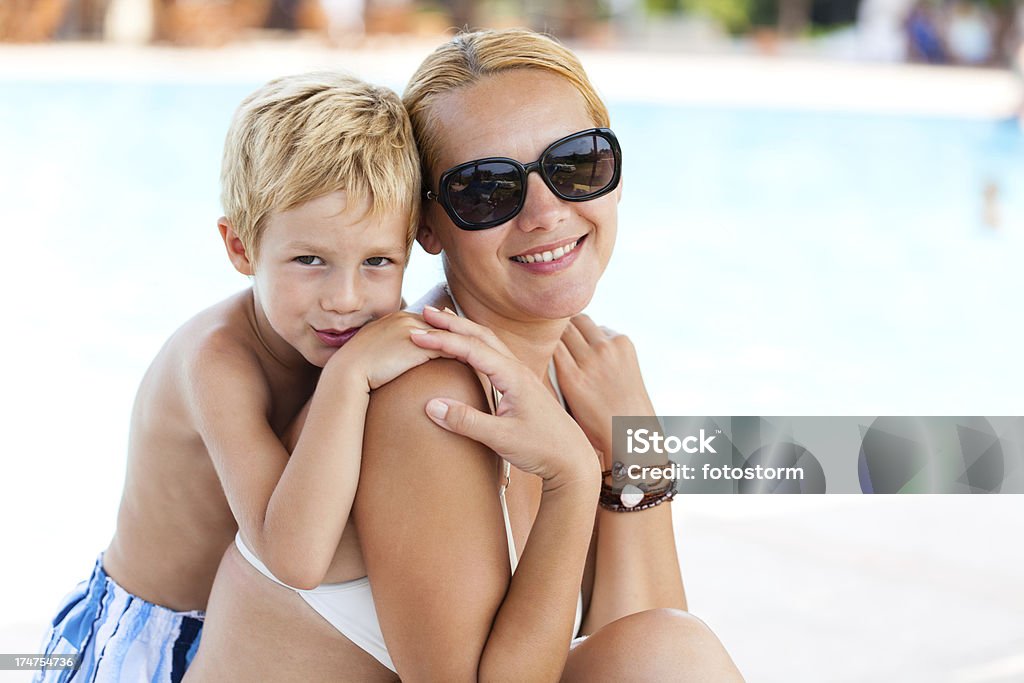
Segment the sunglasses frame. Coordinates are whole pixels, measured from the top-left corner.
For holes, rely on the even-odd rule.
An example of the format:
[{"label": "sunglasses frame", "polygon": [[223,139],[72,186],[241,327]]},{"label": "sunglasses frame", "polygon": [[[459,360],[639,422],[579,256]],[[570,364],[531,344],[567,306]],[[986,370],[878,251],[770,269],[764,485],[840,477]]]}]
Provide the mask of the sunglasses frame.
[{"label": "sunglasses frame", "polygon": [[[439,203],[456,226],[463,230],[472,231],[489,229],[512,220],[520,213],[526,202],[526,190],[529,174],[535,171],[539,173],[544,183],[555,196],[562,200],[572,202],[582,202],[598,198],[612,191],[619,185],[622,168],[621,149],[615,134],[608,128],[599,127],[576,132],[559,139],[548,145],[536,161],[524,164],[517,160],[505,157],[490,157],[468,161],[448,169],[440,176],[437,194],[429,189],[425,191],[425,198]],[[509,215],[500,219],[479,223],[469,222],[462,219],[451,205],[447,181],[458,172],[468,167],[495,162],[508,163],[518,171],[522,189],[522,194],[516,207]],[[610,144],[615,162],[613,175],[607,186],[596,192],[581,196],[566,196],[559,192],[543,169],[542,163],[545,158],[554,148],[578,137],[592,136],[600,137]]]}]

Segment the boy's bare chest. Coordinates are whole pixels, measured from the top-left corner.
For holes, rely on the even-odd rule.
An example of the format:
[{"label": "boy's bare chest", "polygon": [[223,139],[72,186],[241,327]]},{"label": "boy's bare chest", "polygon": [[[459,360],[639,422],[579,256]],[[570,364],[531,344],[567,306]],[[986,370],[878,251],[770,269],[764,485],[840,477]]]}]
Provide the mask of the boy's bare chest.
[{"label": "boy's bare chest", "polygon": [[294,424],[297,418],[303,411],[313,394],[316,383],[314,379],[293,375],[281,377],[270,378],[269,386],[270,392],[267,419],[274,433],[278,435],[290,451],[294,442],[289,445],[287,435],[293,431]]}]

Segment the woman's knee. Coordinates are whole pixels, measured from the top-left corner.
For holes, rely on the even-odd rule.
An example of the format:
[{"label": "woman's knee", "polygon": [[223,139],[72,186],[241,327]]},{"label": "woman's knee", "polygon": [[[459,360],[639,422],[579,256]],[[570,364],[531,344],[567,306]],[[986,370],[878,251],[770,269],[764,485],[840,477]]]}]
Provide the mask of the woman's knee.
[{"label": "woman's knee", "polygon": [[703,621],[687,612],[675,609],[655,609],[629,615],[608,624],[590,637],[570,655],[566,669],[566,680],[654,680],[731,682],[743,680],[720,640]]}]

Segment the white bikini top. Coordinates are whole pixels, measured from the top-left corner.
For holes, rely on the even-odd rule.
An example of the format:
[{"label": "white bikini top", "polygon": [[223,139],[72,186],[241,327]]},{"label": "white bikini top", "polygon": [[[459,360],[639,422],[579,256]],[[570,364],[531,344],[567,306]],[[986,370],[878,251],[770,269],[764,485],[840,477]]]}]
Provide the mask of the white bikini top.
[{"label": "white bikini top", "polygon": [[[239,530],[235,538],[235,544],[242,556],[263,575],[278,584],[296,592],[317,612],[353,643],[371,655],[389,669],[397,673],[383,638],[373,599],[368,577],[332,584],[323,584],[311,590],[297,589],[279,580],[246,545]],[[504,521],[511,569],[514,574],[518,565],[518,554],[515,546],[505,494],[510,481],[511,465],[502,458],[503,480],[498,493]],[[573,634],[578,635],[582,621],[582,591],[578,596]],[[565,402],[560,390],[553,363],[549,366],[549,378],[561,403],[565,408]],[[501,393],[492,387],[495,411],[501,399]],[[455,298],[449,293],[459,317],[465,317]]]},{"label": "white bikini top", "polygon": [[[506,498],[506,491],[510,483],[511,469],[510,463],[500,457],[503,472],[502,483],[499,488],[499,499],[504,521],[510,561],[511,570],[514,573],[518,565],[518,555],[514,540]],[[548,371],[549,379],[563,409],[567,407],[559,385],[553,361],[549,363]],[[452,301],[458,317],[467,318],[447,284],[443,287]],[[493,408],[496,413],[503,394],[491,384]],[[582,595],[577,606],[576,624],[573,633],[578,632],[582,615]]]}]

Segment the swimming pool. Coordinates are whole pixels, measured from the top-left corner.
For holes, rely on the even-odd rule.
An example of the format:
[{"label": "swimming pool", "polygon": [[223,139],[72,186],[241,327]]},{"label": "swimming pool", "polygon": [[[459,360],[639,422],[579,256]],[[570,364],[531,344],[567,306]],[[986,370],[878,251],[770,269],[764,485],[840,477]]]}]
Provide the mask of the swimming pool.
[{"label": "swimming pool", "polygon": [[[592,308],[594,317],[635,337],[662,409],[672,413],[861,412],[943,412],[953,408],[980,414],[1024,409],[1018,391],[1024,372],[1012,362],[1024,328],[1013,313],[1023,283],[1019,268],[1024,230],[1024,139],[1015,123],[852,114],[743,110],[612,103],[613,122],[625,149],[625,186],[618,249]],[[15,240],[3,281],[30,339],[5,340],[35,357],[73,354],[104,373],[119,368],[135,379],[168,333],[200,307],[244,285],[221,254],[214,222],[219,213],[218,176],[222,139],[234,106],[258,83],[192,84],[72,83],[6,83],[0,91],[0,177],[5,197],[0,216]],[[413,300],[439,276],[438,261],[416,250],[404,291]],[[986,186],[1002,227],[993,229],[984,222]],[[53,309],[54,299],[76,304]]]},{"label": "swimming pool", "polygon": [[[1024,336],[1019,300],[1024,289],[1024,139],[1015,124],[992,121],[663,105],[612,102],[613,123],[625,150],[625,184],[616,254],[590,310],[595,319],[634,338],[656,406],[664,414],[1024,414],[1024,365],[1017,354]],[[228,264],[217,236],[219,162],[223,137],[234,107],[258,82],[207,84],[74,82],[0,82],[0,219],[7,242],[0,277],[7,323],[0,362],[12,407],[4,417],[12,456],[2,490],[8,520],[28,510],[37,522],[12,536],[28,543],[33,530],[67,527],[70,508],[45,501],[76,501],[86,528],[47,550],[48,556],[87,557],[104,545],[112,528],[121,481],[131,399],[143,371],[166,337],[190,315],[247,284]],[[439,279],[440,263],[416,249],[406,282],[406,298],[412,300]],[[82,569],[49,565],[31,574],[50,591],[71,588]],[[10,614],[40,614],[38,592],[10,599]],[[1000,229],[985,226],[985,187],[1000,216]],[[42,494],[23,483],[44,483]]]}]

